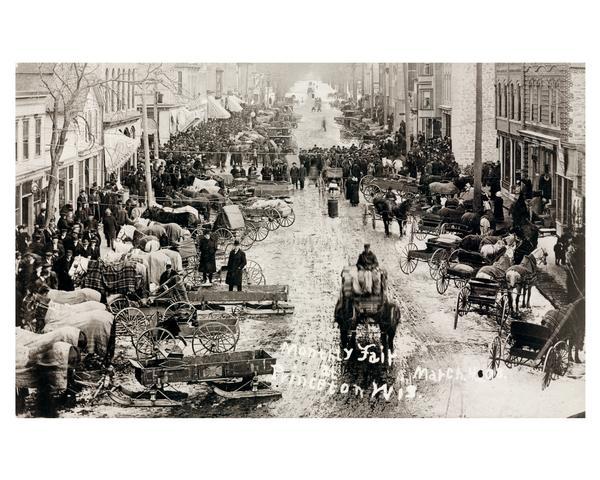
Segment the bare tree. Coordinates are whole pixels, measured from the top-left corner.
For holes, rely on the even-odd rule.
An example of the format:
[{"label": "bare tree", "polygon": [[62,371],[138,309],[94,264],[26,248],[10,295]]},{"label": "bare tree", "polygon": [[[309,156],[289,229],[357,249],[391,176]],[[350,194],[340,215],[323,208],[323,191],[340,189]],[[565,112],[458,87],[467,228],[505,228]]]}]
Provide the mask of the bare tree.
[{"label": "bare tree", "polygon": [[[160,65],[145,65],[145,71],[141,78],[136,80],[125,78],[125,74],[118,78],[102,79],[97,73],[98,67],[90,64],[64,63],[65,64],[52,64],[50,74],[43,64],[38,66],[40,80],[50,97],[48,112],[51,118],[52,130],[50,142],[50,156],[51,162],[48,185],[46,226],[53,217],[53,207],[56,202],[56,195],[58,187],[58,174],[64,149],[69,131],[83,122],[86,130],[91,131],[82,113],[90,90],[99,87],[112,91],[112,83],[116,81],[136,85],[144,85],[148,83],[159,83],[165,85],[170,84],[162,73]],[[91,142],[96,141],[92,135]],[[147,189],[151,192],[151,184]]]}]

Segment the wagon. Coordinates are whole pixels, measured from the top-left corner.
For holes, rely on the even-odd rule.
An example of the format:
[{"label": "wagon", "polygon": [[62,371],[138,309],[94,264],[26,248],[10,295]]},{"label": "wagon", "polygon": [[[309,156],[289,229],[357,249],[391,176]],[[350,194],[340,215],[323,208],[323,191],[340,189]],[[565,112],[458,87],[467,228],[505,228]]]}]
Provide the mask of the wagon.
[{"label": "wagon", "polygon": [[445,294],[451,280],[456,288],[463,288],[471,278],[474,277],[480,268],[487,265],[491,265],[493,261],[486,258],[481,253],[465,250],[460,248],[453,251],[446,260],[440,262],[438,269],[436,284],[436,288],[439,294]]},{"label": "wagon", "polygon": [[442,218],[438,215],[434,213],[426,212],[422,216],[416,217],[415,224],[413,231],[415,236],[419,240],[423,240],[429,235],[438,236],[441,232]]},{"label": "wagon", "polygon": [[569,366],[569,349],[566,338],[563,338],[563,332],[566,322],[571,321],[573,316],[578,314],[577,310],[581,305],[582,299],[569,305],[562,312],[562,316],[557,324],[551,322],[547,325],[541,325],[520,321],[513,321],[510,326],[510,332],[503,343],[501,330],[490,345],[489,354],[489,367],[492,371],[494,378],[501,361],[508,368],[515,366],[528,366],[532,368],[542,370],[542,389],[548,387],[552,380],[564,375],[567,371]]},{"label": "wagon", "polygon": [[508,317],[508,312],[510,304],[506,285],[502,282],[486,279],[472,278],[460,289],[458,294],[454,319],[454,329],[456,329],[459,317],[463,316],[472,311],[492,317],[495,319],[500,329],[502,329]]},{"label": "wagon", "polygon": [[455,235],[443,234],[427,240],[425,249],[419,249],[415,243],[411,242],[400,251],[400,268],[403,273],[408,274],[412,273],[416,268],[419,261],[428,263],[431,277],[436,281],[440,273],[439,268],[440,263],[448,258],[453,250],[457,249],[460,245],[461,239]]},{"label": "wagon", "polygon": [[[248,250],[261,235],[258,231],[261,227],[255,222],[246,222],[245,218],[239,205],[224,205],[220,210],[212,226],[212,237],[216,240],[218,249],[223,250],[228,244],[233,243],[236,239],[240,241],[240,247],[244,250]],[[202,238],[202,233],[196,230],[195,237],[198,241]]]},{"label": "wagon", "polygon": [[129,360],[133,367],[136,380],[146,388],[140,392],[134,392],[121,387],[112,388],[108,393],[110,399],[123,406],[179,406],[188,395],[174,389],[172,383],[207,383],[216,394],[229,398],[247,398],[280,397],[280,393],[270,388],[269,384],[260,381],[259,376],[273,374],[276,360],[263,350],[249,350],[251,351],[235,352],[187,357],[172,356],[145,360]]},{"label": "wagon", "polygon": [[413,196],[419,194],[419,188],[417,182],[411,177],[407,177],[399,175],[395,175],[388,177],[375,177],[371,175],[363,176],[359,184],[359,189],[368,203],[372,202],[374,196],[379,193],[386,191],[390,187],[397,192],[401,192],[405,195],[409,194]]},{"label": "wagon", "polygon": [[329,184],[332,180],[336,180],[341,189],[342,188],[343,176],[343,169],[335,167],[325,167],[321,173],[321,175],[318,179],[318,185],[319,191],[323,196],[326,192]]}]

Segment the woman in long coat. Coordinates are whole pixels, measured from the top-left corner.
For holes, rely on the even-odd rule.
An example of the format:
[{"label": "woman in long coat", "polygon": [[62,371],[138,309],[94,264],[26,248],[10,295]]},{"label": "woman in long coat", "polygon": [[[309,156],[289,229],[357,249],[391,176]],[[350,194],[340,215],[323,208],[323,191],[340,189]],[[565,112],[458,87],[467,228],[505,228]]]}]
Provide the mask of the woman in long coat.
[{"label": "woman in long coat", "polygon": [[216,241],[210,237],[210,232],[206,232],[199,244],[200,256],[199,267],[199,271],[203,273],[203,283],[210,282],[211,284],[213,275],[216,271],[216,262],[215,258],[217,247]]}]

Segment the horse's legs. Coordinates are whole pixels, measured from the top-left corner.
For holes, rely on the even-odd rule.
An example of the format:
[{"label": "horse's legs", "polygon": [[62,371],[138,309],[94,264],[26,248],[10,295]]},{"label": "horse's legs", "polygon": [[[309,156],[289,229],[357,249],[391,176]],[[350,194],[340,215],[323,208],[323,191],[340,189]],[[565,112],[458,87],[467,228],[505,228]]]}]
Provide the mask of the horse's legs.
[{"label": "horse's legs", "polygon": [[529,309],[531,308],[530,303],[531,296],[532,286],[531,284],[528,285],[527,296],[527,308]]}]

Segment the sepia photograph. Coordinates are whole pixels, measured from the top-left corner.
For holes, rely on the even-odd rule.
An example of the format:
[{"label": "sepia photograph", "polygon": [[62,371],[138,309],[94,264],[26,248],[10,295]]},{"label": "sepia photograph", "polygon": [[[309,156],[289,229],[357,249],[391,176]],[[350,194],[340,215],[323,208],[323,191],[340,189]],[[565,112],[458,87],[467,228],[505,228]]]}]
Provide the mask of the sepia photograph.
[{"label": "sepia photograph", "polygon": [[217,417],[240,418],[533,418],[585,417],[586,362],[585,271],[586,200],[585,63],[349,63],[327,62],[303,63],[99,63],[75,62],[15,64],[15,167],[16,416],[26,418],[176,418]]}]

